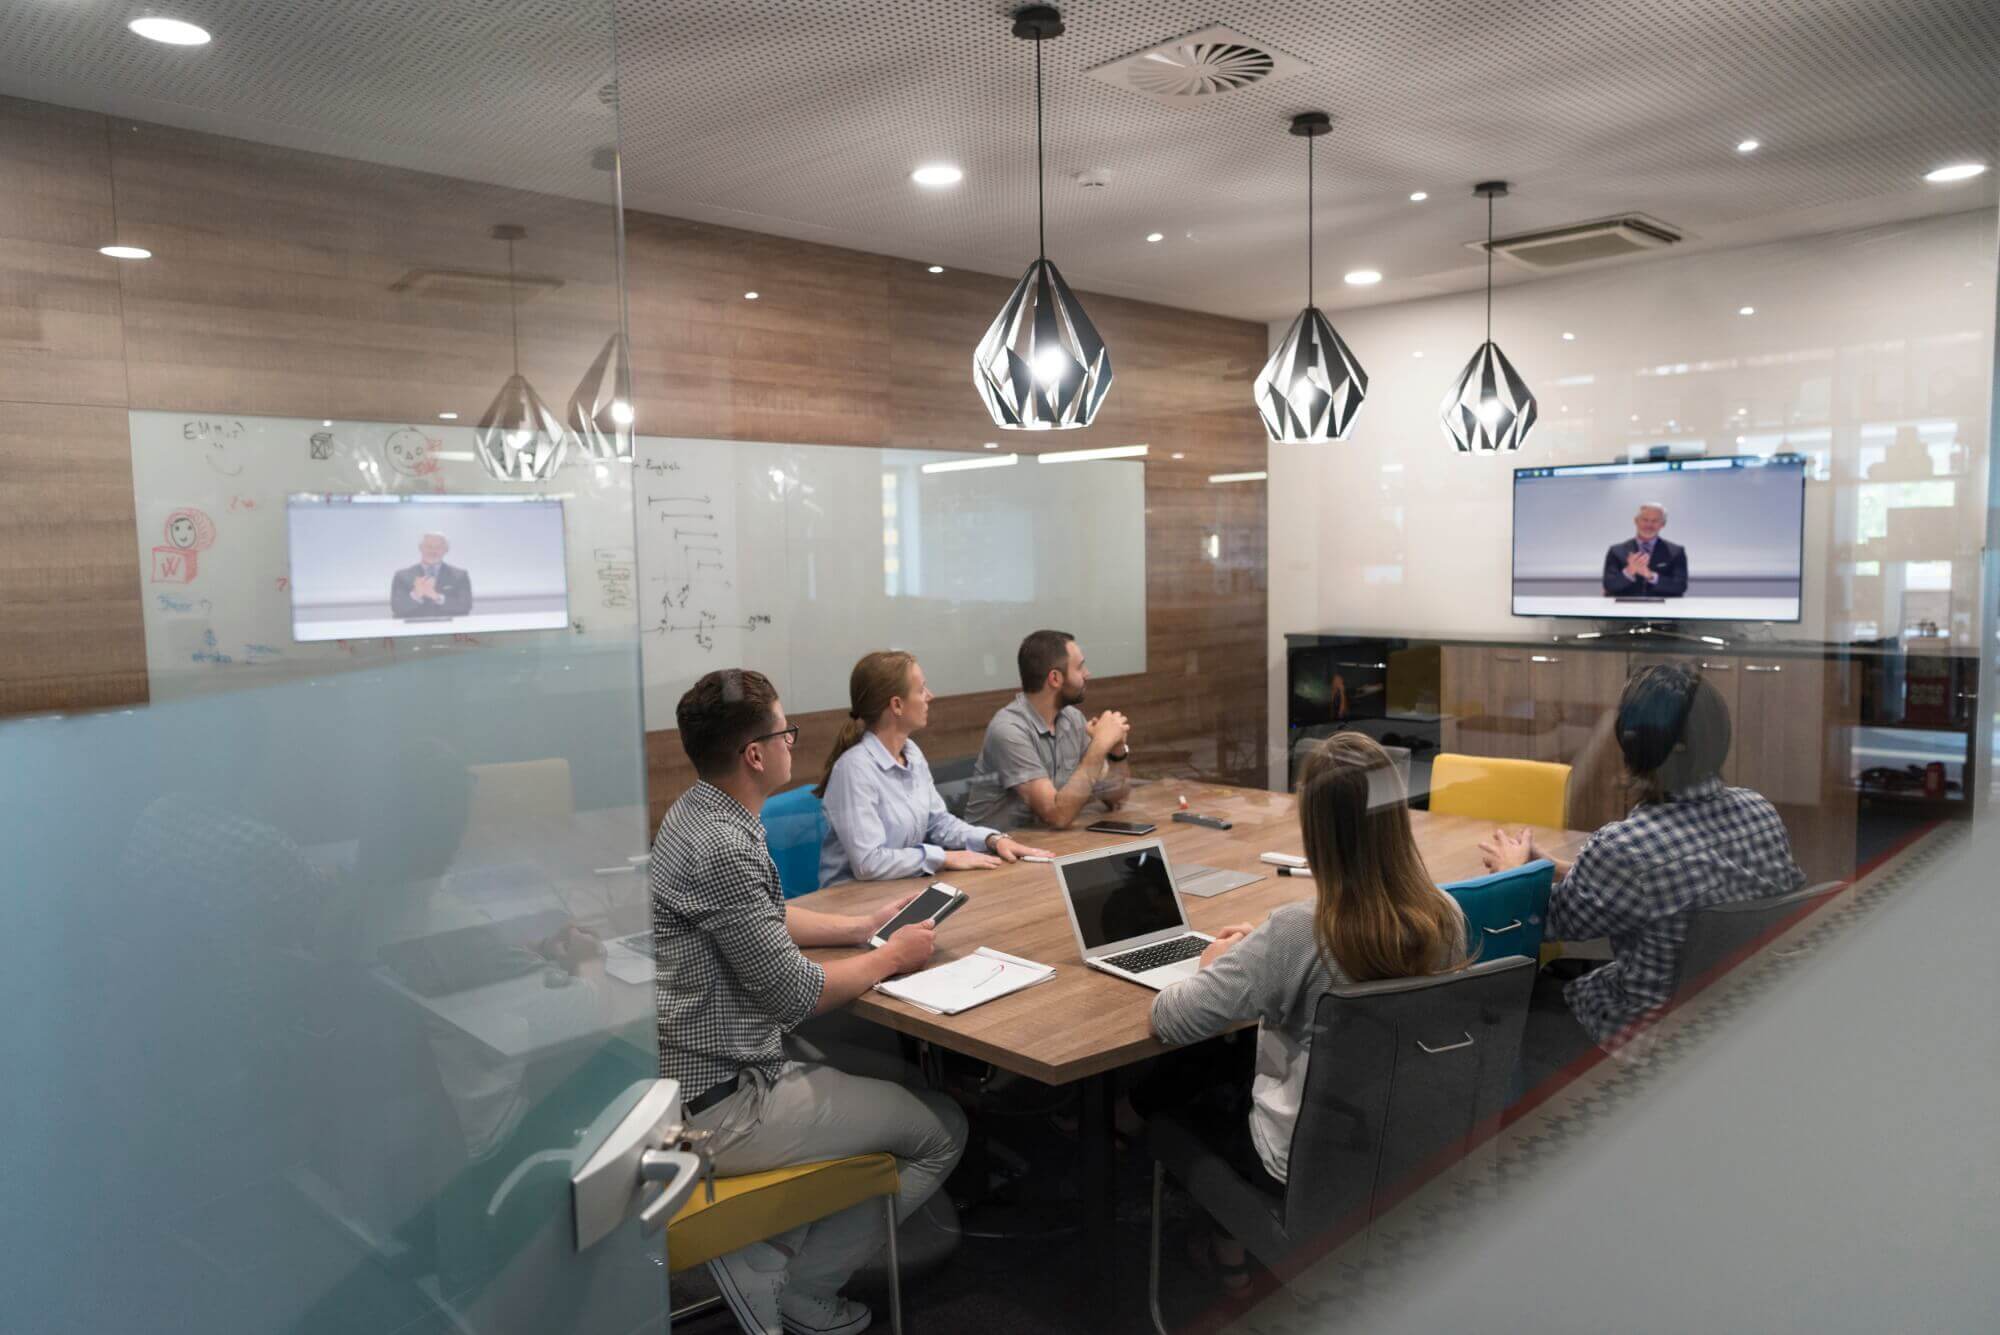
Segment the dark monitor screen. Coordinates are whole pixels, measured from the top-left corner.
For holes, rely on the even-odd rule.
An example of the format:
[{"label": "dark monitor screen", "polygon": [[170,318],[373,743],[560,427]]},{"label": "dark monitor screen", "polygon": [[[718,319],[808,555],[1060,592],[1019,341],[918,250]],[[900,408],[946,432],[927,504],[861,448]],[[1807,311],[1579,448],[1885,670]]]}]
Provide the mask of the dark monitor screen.
[{"label": "dark monitor screen", "polygon": [[1156,844],[1143,844],[1103,856],[1064,865],[1062,873],[1083,942],[1091,949],[1186,924],[1162,853]]}]

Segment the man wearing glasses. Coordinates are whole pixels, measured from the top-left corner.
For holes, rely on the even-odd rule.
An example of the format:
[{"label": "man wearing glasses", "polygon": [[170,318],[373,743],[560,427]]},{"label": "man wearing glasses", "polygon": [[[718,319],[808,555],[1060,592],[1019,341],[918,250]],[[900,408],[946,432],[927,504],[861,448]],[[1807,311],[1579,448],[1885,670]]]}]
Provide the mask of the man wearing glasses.
[{"label": "man wearing glasses", "polygon": [[[662,822],[649,859],[661,1075],[679,1080],[690,1127],[708,1134],[715,1171],[731,1176],[872,1152],[892,1152],[899,1165],[898,1219],[907,1218],[943,1183],[963,1151],[967,1125],[959,1107],[941,1094],[847,1074],[784,1042],[805,1018],[839,1008],[889,977],[920,967],[933,951],[930,925],[904,926],[884,946],[820,966],[801,953],[804,946],[862,945],[911,898],[906,895],[865,916],[841,916],[786,904],[757,813],[767,798],[790,785],[796,735],[768,678],[752,670],[707,673],[679,700],[679,736],[700,780],[674,803]],[[839,1294],[850,1274],[884,1245],[880,1210],[870,1203],[712,1261],[711,1272],[743,1331],[804,1335],[855,1335],[870,1323],[868,1308]]]}]

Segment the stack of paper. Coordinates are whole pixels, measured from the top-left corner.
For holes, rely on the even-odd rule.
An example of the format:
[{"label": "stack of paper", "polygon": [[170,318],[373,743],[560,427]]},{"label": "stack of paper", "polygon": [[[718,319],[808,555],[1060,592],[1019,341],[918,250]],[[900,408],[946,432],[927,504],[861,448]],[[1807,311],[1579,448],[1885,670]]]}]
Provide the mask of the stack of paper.
[{"label": "stack of paper", "polygon": [[952,962],[878,984],[876,990],[936,1014],[956,1014],[1008,994],[1046,981],[1055,975],[1054,968],[983,947],[973,953]]}]

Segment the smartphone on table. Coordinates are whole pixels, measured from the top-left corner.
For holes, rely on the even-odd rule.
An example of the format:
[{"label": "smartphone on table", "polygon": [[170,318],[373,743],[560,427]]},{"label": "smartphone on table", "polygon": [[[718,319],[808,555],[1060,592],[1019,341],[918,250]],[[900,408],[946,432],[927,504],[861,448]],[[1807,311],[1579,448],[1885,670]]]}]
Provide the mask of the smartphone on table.
[{"label": "smartphone on table", "polygon": [[1156,827],[1153,823],[1141,821],[1132,821],[1113,819],[1103,819],[1086,826],[1087,831],[1130,836],[1140,836],[1154,832]]},{"label": "smartphone on table", "polygon": [[928,920],[935,926],[966,902],[967,896],[964,892],[943,882],[935,882],[930,885],[886,923],[869,940],[869,944],[878,948],[886,944],[889,938],[901,928]]}]

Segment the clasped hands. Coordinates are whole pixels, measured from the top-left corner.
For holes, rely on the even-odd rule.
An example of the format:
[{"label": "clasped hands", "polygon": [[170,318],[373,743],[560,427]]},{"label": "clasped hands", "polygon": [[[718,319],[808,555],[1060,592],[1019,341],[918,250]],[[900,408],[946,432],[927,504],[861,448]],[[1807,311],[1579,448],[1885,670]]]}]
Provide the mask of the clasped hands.
[{"label": "clasped hands", "polygon": [[444,597],[437,591],[435,576],[419,575],[413,583],[412,596],[422,600],[441,603]]},{"label": "clasped hands", "polygon": [[1650,568],[1650,553],[1643,551],[1636,551],[1629,557],[1624,567],[1624,576],[1629,579],[1651,581],[1654,576]]}]

